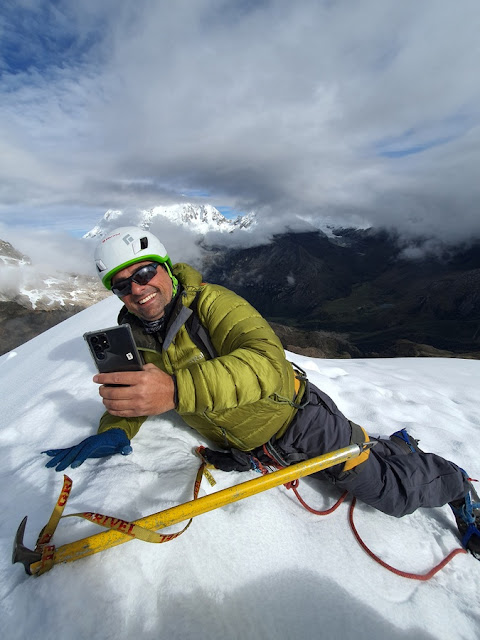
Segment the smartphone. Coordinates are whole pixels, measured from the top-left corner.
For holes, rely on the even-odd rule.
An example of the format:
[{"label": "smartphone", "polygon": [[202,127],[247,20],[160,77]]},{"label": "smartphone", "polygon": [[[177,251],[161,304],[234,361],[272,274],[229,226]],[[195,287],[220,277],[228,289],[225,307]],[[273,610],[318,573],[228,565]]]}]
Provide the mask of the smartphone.
[{"label": "smartphone", "polygon": [[109,373],[119,371],[140,371],[143,367],[143,359],[139,352],[135,343],[131,328],[129,324],[123,324],[121,325],[97,331],[87,332],[83,336],[87,343],[96,366],[100,373]]}]

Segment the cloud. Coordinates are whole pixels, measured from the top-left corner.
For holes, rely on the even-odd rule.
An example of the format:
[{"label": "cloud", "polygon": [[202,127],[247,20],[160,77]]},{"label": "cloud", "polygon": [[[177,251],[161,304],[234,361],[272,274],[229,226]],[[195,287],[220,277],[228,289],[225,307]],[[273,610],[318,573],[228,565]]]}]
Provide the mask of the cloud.
[{"label": "cloud", "polygon": [[90,275],[97,275],[93,263],[94,242],[74,237],[64,231],[39,229],[35,229],[30,226],[15,226],[0,224],[0,239],[10,243],[17,251],[31,259],[31,265],[26,271],[36,271],[42,274],[71,273]]},{"label": "cloud", "polygon": [[[31,223],[40,224],[40,213],[67,230],[81,210],[86,231],[101,208],[145,208],[193,199],[243,211],[256,210],[268,230],[286,228],[298,214],[305,220],[332,220],[344,225],[360,221],[395,228],[404,234],[431,234],[448,240],[480,235],[478,164],[480,160],[478,71],[480,6],[476,0],[409,2],[366,0],[362,3],[272,0],[263,2],[220,0],[133,3],[128,0],[98,2],[65,0],[59,3],[7,2],[0,35],[10,34],[0,47],[0,212],[6,221],[20,209]],[[22,59],[14,55],[15,43],[26,45]]]}]

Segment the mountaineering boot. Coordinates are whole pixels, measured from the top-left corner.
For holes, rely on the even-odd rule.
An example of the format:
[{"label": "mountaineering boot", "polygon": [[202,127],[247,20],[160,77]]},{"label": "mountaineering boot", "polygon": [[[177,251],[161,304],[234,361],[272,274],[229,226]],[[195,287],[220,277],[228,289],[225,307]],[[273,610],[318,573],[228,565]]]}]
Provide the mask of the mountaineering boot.
[{"label": "mountaineering boot", "polygon": [[450,505],[455,517],[457,526],[462,538],[462,546],[472,553],[476,559],[480,560],[480,499],[472,485],[470,491],[463,499],[452,502]]}]

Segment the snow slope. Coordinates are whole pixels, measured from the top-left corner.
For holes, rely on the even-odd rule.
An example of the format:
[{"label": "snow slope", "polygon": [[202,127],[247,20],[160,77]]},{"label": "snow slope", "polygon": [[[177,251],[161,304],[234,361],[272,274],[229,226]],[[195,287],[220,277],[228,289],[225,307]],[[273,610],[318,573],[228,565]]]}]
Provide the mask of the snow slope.
[{"label": "snow slope", "polygon": [[[227,639],[262,638],[422,639],[471,640],[480,637],[480,563],[470,555],[460,555],[427,583],[400,578],[376,564],[357,545],[348,526],[346,504],[326,518],[309,514],[283,486],[196,518],[187,532],[167,544],[153,545],[135,540],[79,562],[56,566],[41,578],[28,577],[21,565],[10,565],[12,539],[19,523],[28,514],[25,543],[31,547],[50,514],[62,484],[62,475],[44,467],[47,458],[39,453],[45,448],[68,446],[95,432],[102,406],[91,378],[95,372],[82,337],[85,331],[114,325],[120,302],[111,296],[0,358],[2,401],[1,449],[0,614],[4,639],[112,638]],[[480,476],[480,435],[478,405],[480,361],[450,359],[315,360],[291,354],[291,359],[307,370],[312,381],[330,394],[348,416],[367,427],[373,435],[388,434],[406,425],[422,446],[452,459],[476,477]],[[198,462],[191,450],[203,441],[173,413],[147,421],[133,442],[133,455],[89,461],[69,473],[74,485],[66,513],[93,510],[132,520],[190,500]],[[459,544],[449,507],[419,511],[398,521],[363,505],[356,506],[356,525],[365,540],[386,561],[406,571],[424,573]],[[334,487],[306,479],[299,484],[302,496],[317,509],[331,505],[338,495]],[[101,531],[92,524],[71,518],[61,521],[54,540],[59,545]],[[203,481],[201,495],[256,477],[256,473],[216,473],[216,488]]]}]

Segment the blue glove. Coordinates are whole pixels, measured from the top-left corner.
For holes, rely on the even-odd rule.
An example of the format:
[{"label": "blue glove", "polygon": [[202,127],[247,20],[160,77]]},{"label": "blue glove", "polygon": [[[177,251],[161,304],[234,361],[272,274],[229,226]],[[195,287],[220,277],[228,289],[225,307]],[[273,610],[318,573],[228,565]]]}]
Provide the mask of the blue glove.
[{"label": "blue glove", "polygon": [[57,472],[65,470],[69,465],[73,468],[77,468],[88,458],[98,458],[120,453],[125,456],[132,452],[129,439],[123,429],[115,428],[87,438],[78,444],[68,448],[62,449],[53,449],[41,452],[53,457],[45,466],[48,468],[55,467]]}]

